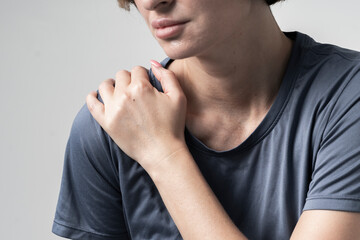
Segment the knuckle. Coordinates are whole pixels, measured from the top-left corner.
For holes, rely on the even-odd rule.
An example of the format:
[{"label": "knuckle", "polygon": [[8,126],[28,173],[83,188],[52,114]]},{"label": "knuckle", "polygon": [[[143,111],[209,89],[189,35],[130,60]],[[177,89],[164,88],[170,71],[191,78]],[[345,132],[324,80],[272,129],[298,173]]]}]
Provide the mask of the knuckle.
[{"label": "knuckle", "polygon": [[119,97],[117,106],[118,108],[118,110],[124,109],[124,108],[126,105],[132,98],[130,93],[125,91],[125,92],[122,93]]},{"label": "knuckle", "polygon": [[125,70],[119,70],[118,72],[117,70],[115,77],[116,75],[116,78],[122,77],[122,76],[130,74],[129,73],[129,72]]},{"label": "knuckle", "polygon": [[89,105],[88,103],[88,108],[91,113],[97,112],[96,111],[96,105],[92,103],[90,103]]},{"label": "knuckle", "polygon": [[142,71],[144,68],[141,66],[134,66],[131,71],[132,72]]},{"label": "knuckle", "polygon": [[166,69],[165,68],[164,74],[169,77],[175,77],[175,76],[173,72]]},{"label": "knuckle", "polygon": [[104,81],[99,85],[98,89],[101,91],[105,89],[108,83],[109,82],[113,79],[108,79]]},{"label": "knuckle", "polygon": [[93,112],[95,107],[93,103],[88,101],[87,104],[87,106],[90,112]]},{"label": "knuckle", "polygon": [[137,97],[141,97],[145,95],[144,94],[148,93],[150,89],[147,85],[143,83],[139,83],[139,84],[134,85],[132,90],[132,94]]},{"label": "knuckle", "polygon": [[134,85],[134,90],[135,88],[136,92],[143,92],[148,89],[148,87],[145,83],[141,82],[138,82],[138,83]]},{"label": "knuckle", "polygon": [[87,105],[88,109],[92,114],[96,112],[97,112],[97,107],[98,107],[96,103],[93,100],[89,94],[86,100],[87,100]]}]

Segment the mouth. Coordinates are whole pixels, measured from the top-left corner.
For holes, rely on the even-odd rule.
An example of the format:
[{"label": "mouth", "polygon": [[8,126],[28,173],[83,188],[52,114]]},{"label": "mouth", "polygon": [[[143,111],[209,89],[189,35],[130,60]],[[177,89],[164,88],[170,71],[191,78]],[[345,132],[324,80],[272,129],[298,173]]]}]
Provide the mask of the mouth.
[{"label": "mouth", "polygon": [[178,35],[184,30],[185,26],[188,21],[178,21],[170,19],[165,18],[161,18],[155,20],[151,22],[152,27],[155,29],[155,34],[157,38],[162,39],[167,39],[172,38]]}]

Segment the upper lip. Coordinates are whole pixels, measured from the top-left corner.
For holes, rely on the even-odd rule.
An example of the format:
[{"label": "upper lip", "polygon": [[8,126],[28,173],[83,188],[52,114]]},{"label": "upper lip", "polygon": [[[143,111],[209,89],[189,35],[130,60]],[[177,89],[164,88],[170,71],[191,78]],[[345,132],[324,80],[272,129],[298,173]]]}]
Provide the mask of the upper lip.
[{"label": "upper lip", "polygon": [[151,23],[152,27],[156,29],[163,28],[171,26],[185,23],[187,21],[182,21],[174,20],[166,18],[162,18],[154,20]]}]

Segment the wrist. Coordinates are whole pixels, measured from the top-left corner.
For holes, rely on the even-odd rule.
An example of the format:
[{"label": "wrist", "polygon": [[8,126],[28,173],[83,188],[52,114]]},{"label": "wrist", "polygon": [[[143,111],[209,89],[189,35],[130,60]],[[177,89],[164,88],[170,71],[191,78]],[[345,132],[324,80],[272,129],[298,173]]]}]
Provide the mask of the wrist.
[{"label": "wrist", "polygon": [[[187,164],[186,162],[190,160],[190,158],[192,162],[193,160],[186,144],[184,143],[180,143],[171,146],[174,146],[170,149],[172,150],[167,149],[157,161],[152,166],[147,169],[147,171],[149,175],[155,183],[162,180],[167,178],[166,175],[170,174],[175,171],[181,170],[181,165]],[[190,156],[191,158],[188,157]]]}]

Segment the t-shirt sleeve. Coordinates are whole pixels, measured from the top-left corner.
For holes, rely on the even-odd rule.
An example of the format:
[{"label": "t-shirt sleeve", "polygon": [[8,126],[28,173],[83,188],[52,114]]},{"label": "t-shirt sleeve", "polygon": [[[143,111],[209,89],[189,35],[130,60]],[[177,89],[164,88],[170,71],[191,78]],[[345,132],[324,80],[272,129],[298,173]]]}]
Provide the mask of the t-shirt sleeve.
[{"label": "t-shirt sleeve", "polygon": [[110,143],[110,138],[92,117],[85,105],[80,111],[74,121],[71,131],[66,150],[61,186],[52,232],[63,237],[73,239],[95,240],[116,239],[122,240],[129,239],[125,222],[124,217],[118,172],[118,160],[113,158]]},{"label": "t-shirt sleeve", "polygon": [[316,210],[314,209],[360,212],[360,75],[358,72],[348,83],[343,89],[332,109],[322,138],[322,143],[313,166],[312,178],[309,189],[305,205],[303,210]]}]

